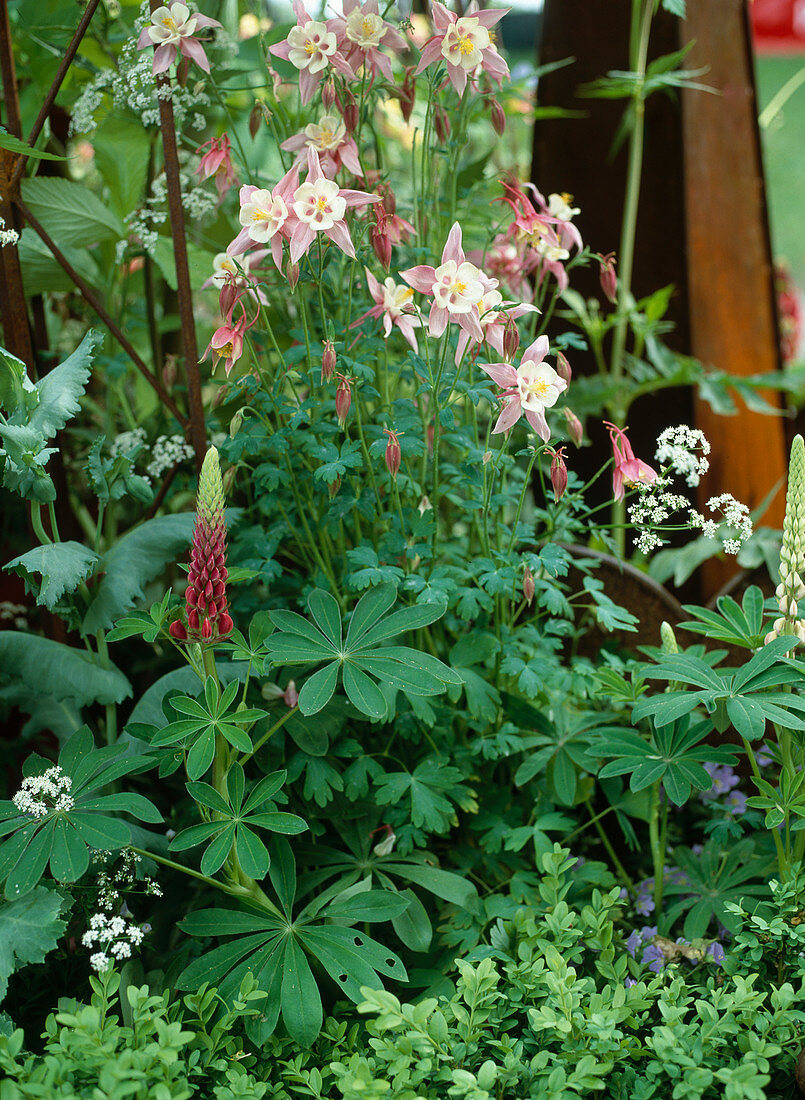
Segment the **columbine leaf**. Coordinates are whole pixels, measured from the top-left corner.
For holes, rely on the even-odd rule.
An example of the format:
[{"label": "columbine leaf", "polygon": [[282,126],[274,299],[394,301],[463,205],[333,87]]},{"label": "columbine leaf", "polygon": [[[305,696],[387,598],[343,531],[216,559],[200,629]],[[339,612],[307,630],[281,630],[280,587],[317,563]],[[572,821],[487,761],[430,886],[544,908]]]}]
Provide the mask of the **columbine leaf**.
[{"label": "columbine leaf", "polygon": [[0,904],[0,1002],[6,995],[9,976],[26,964],[43,962],[46,956],[56,945],[66,928],[66,921],[60,918],[66,906],[64,898],[55,891],[40,886],[35,888],[26,896]]}]

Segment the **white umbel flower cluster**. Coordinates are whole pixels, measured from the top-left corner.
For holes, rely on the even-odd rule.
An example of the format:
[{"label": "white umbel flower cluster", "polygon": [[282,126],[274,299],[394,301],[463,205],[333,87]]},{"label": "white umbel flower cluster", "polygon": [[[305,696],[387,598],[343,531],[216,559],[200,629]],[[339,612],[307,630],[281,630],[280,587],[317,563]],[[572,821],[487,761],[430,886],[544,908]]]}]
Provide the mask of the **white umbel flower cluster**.
[{"label": "white umbel flower cluster", "polygon": [[151,450],[151,460],[145,470],[151,478],[158,479],[175,465],[194,457],[193,448],[187,443],[181,435],[166,436],[162,434],[155,442]]},{"label": "white umbel flower cluster", "polygon": [[72,779],[63,773],[59,766],[53,766],[41,775],[25,778],[20,789],[13,797],[12,801],[19,812],[37,818],[42,818],[53,812],[68,812],[74,807],[74,800],[69,794],[72,784]]},{"label": "white umbel flower cluster", "polygon": [[675,516],[674,524],[665,530],[699,530],[707,538],[720,539],[724,553],[737,554],[741,546],[752,534],[752,524],[748,508],[727,493],[709,499],[707,506],[715,515],[708,517],[695,510],[686,496],[673,491],[673,476],[683,477],[689,487],[695,487],[709,468],[710,444],[702,432],[685,425],[666,428],[658,438],[655,456],[662,465],[662,473],[652,482],[637,483],[638,496],[629,508],[630,520],[637,530],[634,545],[645,555],[666,544],[660,531]]},{"label": "white umbel flower cluster", "polygon": [[19,233],[13,229],[5,229],[5,220],[0,217],[0,247],[7,245],[16,245],[20,238]]},{"label": "white umbel flower cluster", "polygon": [[89,958],[93,969],[100,973],[107,969],[116,961],[131,958],[132,948],[141,944],[147,929],[126,920],[122,915],[112,916],[104,912],[97,912],[90,919],[90,927],[82,937],[83,946],[91,948],[95,947],[100,948]]},{"label": "white umbel flower cluster", "polygon": [[709,468],[708,456],[712,447],[700,429],[693,429],[686,425],[666,428],[657,439],[656,459],[664,466],[680,476],[685,477],[687,484],[692,487],[698,486],[701,476],[705,474]]}]

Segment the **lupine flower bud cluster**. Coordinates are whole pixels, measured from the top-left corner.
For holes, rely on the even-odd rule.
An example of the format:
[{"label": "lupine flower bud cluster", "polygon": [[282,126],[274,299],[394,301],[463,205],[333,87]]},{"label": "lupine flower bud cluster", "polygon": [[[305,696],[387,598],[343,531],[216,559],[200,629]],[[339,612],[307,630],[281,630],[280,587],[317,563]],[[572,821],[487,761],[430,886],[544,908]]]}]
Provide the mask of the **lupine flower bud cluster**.
[{"label": "lupine flower bud cluster", "polygon": [[211,642],[227,636],[234,626],[228,611],[226,588],[227,573],[226,562],[226,523],[224,513],[224,494],[217,449],[211,446],[205,457],[199,480],[196,517],[187,587],[185,595],[187,627],[178,620],[171,625],[170,633],[177,640]]},{"label": "lupine flower bud cluster", "polygon": [[775,621],[772,629],[765,637],[766,644],[780,635],[795,635],[800,642],[805,642],[805,620],[799,617],[798,601],[805,596],[805,586],[802,579],[802,570],[805,559],[805,444],[801,435],[797,435],[793,441],[791,450],[785,515],[780,556],[780,582],[775,592],[781,614]]},{"label": "lupine flower bud cluster", "polygon": [[41,775],[28,777],[23,780],[20,790],[12,797],[13,804],[20,813],[30,815],[36,818],[41,818],[52,812],[68,812],[74,807],[74,800],[69,794],[72,784],[72,779],[63,773],[59,766],[53,766]]}]

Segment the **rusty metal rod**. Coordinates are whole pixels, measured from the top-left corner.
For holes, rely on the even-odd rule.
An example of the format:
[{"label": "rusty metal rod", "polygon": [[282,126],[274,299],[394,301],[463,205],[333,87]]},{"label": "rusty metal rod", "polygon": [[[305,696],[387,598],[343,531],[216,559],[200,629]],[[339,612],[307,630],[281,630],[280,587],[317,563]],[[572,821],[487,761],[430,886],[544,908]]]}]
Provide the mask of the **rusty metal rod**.
[{"label": "rusty metal rod", "polygon": [[[198,348],[196,338],[181,189],[180,172],[174,116],[171,98],[159,96],[160,89],[170,86],[170,78],[165,72],[157,77],[157,85],[169,214],[175,262],[181,331],[181,344],[184,357],[188,398],[190,444],[194,449],[197,466],[200,470],[207,447],[206,432],[201,389]],[[159,0],[151,0],[151,12],[159,8]]]},{"label": "rusty metal rod", "polygon": [[143,376],[157,393],[161,401],[183,427],[187,427],[188,421],[167,392],[158,377],[153,373],[128,340],[114,320],[110,316],[94,291],[74,268],[63,254],[44,228],[20,198],[16,205],[25,220],[37,234],[73,282],[86,301],[109,330]]},{"label": "rusty metal rod", "polygon": [[[41,108],[27,139],[27,144],[33,147],[44,125],[71,64],[92,18],[101,0],[89,0],[71,41],[65,52],[56,74],[46,95]],[[12,191],[19,182],[23,173],[27,156],[22,154],[16,164],[11,179]]]}]

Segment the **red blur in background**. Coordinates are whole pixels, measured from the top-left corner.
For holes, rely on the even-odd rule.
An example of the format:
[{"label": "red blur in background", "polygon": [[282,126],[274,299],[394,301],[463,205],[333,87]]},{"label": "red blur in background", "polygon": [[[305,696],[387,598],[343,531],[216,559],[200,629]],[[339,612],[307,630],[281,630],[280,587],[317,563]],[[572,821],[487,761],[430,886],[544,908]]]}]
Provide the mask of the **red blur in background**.
[{"label": "red blur in background", "polygon": [[758,52],[775,52],[794,53],[805,52],[805,0],[751,0],[749,7],[752,23],[755,46]]}]

